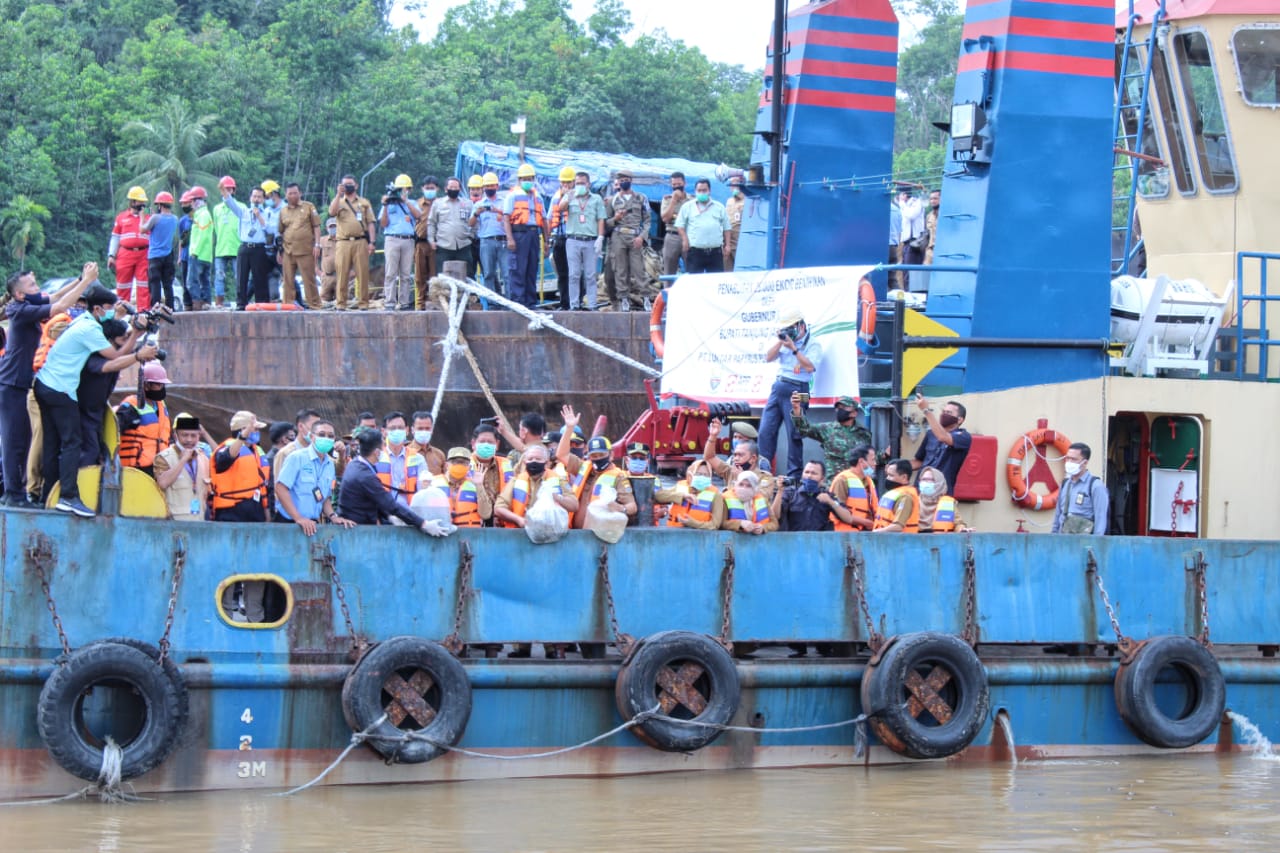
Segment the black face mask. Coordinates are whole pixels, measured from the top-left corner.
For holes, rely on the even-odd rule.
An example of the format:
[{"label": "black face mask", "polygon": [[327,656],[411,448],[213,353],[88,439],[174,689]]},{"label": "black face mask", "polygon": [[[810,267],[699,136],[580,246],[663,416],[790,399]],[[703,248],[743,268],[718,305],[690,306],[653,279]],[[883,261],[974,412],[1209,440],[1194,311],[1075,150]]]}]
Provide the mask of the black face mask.
[{"label": "black face mask", "polygon": [[460,190],[454,189],[446,189],[446,194],[450,199],[454,199],[458,198],[460,194]]},{"label": "black face mask", "polygon": [[142,211],[145,205],[142,204],[131,204],[130,207],[132,211],[136,213]]},{"label": "black face mask", "polygon": [[540,461],[536,462],[529,462],[525,463],[525,471],[532,476],[539,476],[543,474],[546,469],[547,463],[545,462]]},{"label": "black face mask", "polygon": [[166,389],[162,387],[154,390],[150,389],[145,389],[144,392],[146,399],[157,402],[164,400],[166,395]]},{"label": "black face mask", "polygon": [[838,408],[835,413],[836,421],[843,423],[853,420],[855,416],[855,412],[849,409]]},{"label": "black face mask", "polygon": [[749,460],[745,461],[739,466],[740,470],[745,471],[751,470],[753,463]]},{"label": "black face mask", "polygon": [[632,182],[629,180],[623,180],[619,182],[619,187],[621,191],[625,192],[631,190]]},{"label": "black face mask", "polygon": [[185,205],[181,207],[185,214],[190,214],[193,208],[189,205]]},{"label": "black face mask", "polygon": [[681,184],[682,185],[673,185],[673,192],[681,191],[685,191],[685,185]]},{"label": "black face mask", "polygon": [[959,418],[949,413],[943,413],[939,418],[939,423],[944,429],[948,429],[955,425],[959,422]]},{"label": "black face mask", "polygon": [[570,454],[581,459],[585,456],[585,449],[580,446],[578,447],[571,447]]},{"label": "black face mask", "polygon": [[596,471],[604,471],[610,464],[610,459],[606,457],[602,459],[592,459],[591,462]]},{"label": "black face mask", "polygon": [[486,196],[490,198],[496,197],[497,189],[490,188],[484,190]]}]

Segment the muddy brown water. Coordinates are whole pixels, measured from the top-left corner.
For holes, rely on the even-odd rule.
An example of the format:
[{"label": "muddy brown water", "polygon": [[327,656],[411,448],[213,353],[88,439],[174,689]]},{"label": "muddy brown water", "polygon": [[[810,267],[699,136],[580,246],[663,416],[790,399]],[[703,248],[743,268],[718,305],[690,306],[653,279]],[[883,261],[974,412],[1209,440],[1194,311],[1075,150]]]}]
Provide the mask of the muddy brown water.
[{"label": "muddy brown water", "polygon": [[1046,850],[1273,850],[1280,846],[1280,763],[1247,756],[1183,756],[1024,762],[1016,766],[925,764],[890,767],[686,773],[603,779],[565,779],[312,789],[285,800],[260,792],[224,792],[164,796],[151,801],[116,806],[82,802],[0,809],[0,843],[5,851],[481,851],[901,851],[933,849],[999,851]]}]

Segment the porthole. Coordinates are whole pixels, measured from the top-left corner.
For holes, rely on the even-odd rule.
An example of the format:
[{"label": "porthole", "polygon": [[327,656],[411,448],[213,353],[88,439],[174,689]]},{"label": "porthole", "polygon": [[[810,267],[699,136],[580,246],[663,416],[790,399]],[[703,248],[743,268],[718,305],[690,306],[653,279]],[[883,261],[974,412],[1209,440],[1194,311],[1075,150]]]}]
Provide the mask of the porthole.
[{"label": "porthole", "polygon": [[292,589],[284,579],[275,574],[259,573],[233,575],[226,578],[219,584],[215,596],[215,605],[221,619],[231,627],[253,629],[268,629],[280,627],[288,620],[292,612],[294,601]]}]

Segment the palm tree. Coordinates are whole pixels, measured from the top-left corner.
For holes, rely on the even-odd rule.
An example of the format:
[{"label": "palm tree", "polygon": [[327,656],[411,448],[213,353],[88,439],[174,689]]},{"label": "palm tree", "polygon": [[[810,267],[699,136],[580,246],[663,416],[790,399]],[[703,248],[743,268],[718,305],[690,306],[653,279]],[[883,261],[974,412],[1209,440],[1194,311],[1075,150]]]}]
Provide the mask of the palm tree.
[{"label": "palm tree", "polygon": [[208,133],[207,128],[219,119],[216,115],[194,116],[185,101],[180,96],[171,96],[166,101],[157,120],[149,122],[131,121],[122,126],[122,133],[136,137],[137,146],[125,155],[125,164],[134,174],[133,180],[124,185],[141,184],[150,196],[161,190],[168,190],[176,196],[182,188],[201,185],[211,189],[215,186],[218,176],[243,163],[243,155],[236,150],[226,147],[207,152],[203,151]]},{"label": "palm tree", "polygon": [[44,222],[50,220],[51,214],[48,208],[34,201],[25,195],[18,194],[0,212],[0,233],[9,252],[17,259],[19,267],[24,267],[28,250],[41,251],[44,247],[45,241]]}]

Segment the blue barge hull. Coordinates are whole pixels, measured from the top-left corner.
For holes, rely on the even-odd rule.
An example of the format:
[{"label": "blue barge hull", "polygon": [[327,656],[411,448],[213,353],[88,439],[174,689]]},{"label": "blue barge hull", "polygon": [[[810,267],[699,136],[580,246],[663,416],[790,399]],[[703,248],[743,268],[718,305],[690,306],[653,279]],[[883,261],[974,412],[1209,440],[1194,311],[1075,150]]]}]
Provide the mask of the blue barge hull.
[{"label": "blue barge hull", "polygon": [[[615,648],[602,565],[605,556],[618,630],[639,638],[674,629],[720,637],[727,624],[741,696],[731,722],[760,730],[727,732],[695,753],[662,752],[627,730],[593,746],[547,759],[510,762],[453,753],[418,765],[388,765],[368,746],[359,747],[325,781],[330,784],[903,761],[877,740],[859,756],[852,726],[801,732],[768,731],[846,721],[862,712],[859,690],[869,659],[867,626],[858,603],[859,578],[876,632],[888,636],[924,631],[974,636],[991,696],[974,741],[958,758],[1001,758],[1013,748],[1023,757],[1150,751],[1119,718],[1114,695],[1116,636],[1087,567],[1092,552],[1124,633],[1133,639],[1202,633],[1205,612],[1226,688],[1226,708],[1254,720],[1264,732],[1280,730],[1277,571],[1280,543],[1002,535],[937,536],[808,534],[737,535],[633,528],[613,547],[579,531],[554,545],[534,546],[518,531],[463,531],[443,541],[402,529],[324,530],[312,541],[283,525],[185,524],[114,517],[83,521],[43,512],[0,512],[4,571],[0,588],[0,797],[60,794],[80,785],[48,755],[36,725],[40,691],[62,649],[29,547],[41,540],[52,549],[46,565],[49,593],[72,649],[112,636],[156,642],[164,633],[177,554],[183,557],[169,640],[190,692],[190,716],[176,749],[161,766],[133,781],[139,790],[283,787],[307,781],[330,763],[352,739],[339,695],[352,663],[352,641],[330,571],[337,568],[355,632],[372,644],[402,634],[438,641],[454,633],[460,584],[465,585],[457,635],[469,647],[461,660],[472,691],[470,716],[458,746],[511,757],[580,743],[622,724],[614,687],[624,661]],[[229,577],[275,575],[291,596],[287,617],[271,628],[241,628],[224,620],[218,601]],[[600,659],[486,659],[477,645],[525,643],[593,643],[606,648]],[[785,643],[831,644],[832,657],[787,658]],[[1232,749],[1231,725],[1224,724],[1193,749]],[[1206,581],[1203,612],[1196,580],[1199,565]]]}]

